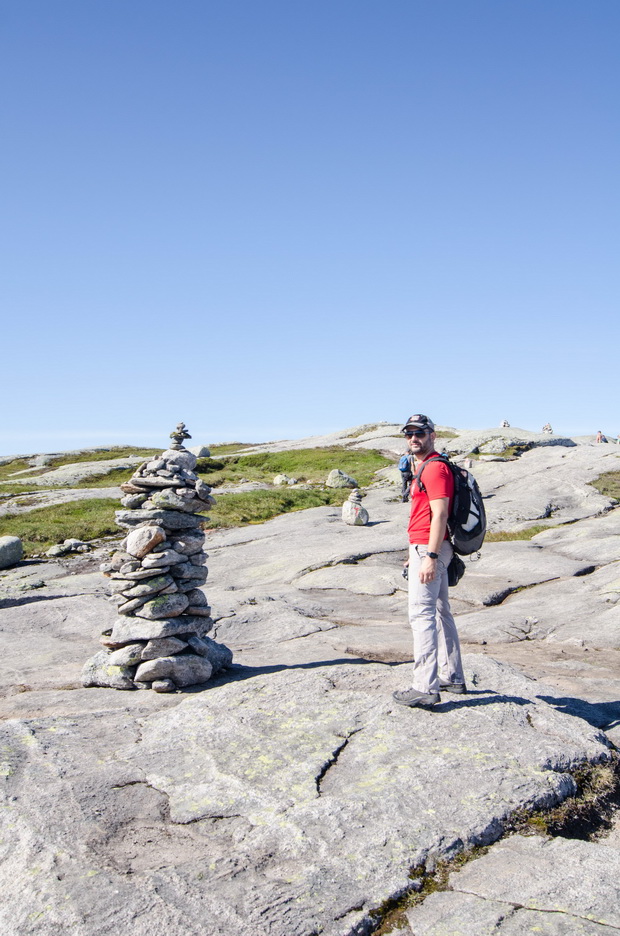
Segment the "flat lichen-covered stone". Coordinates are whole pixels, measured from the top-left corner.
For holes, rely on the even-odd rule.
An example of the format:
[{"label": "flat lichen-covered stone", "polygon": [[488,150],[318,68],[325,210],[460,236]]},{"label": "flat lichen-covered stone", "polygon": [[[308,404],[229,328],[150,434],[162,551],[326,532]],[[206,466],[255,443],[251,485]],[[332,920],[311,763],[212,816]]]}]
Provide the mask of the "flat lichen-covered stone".
[{"label": "flat lichen-covered stone", "polygon": [[189,605],[189,600],[184,593],[175,593],[168,595],[161,595],[153,599],[148,600],[143,606],[136,610],[136,616],[152,620],[164,619],[181,615]]},{"label": "flat lichen-covered stone", "polygon": [[146,641],[184,634],[195,634],[202,635],[212,628],[212,623],[209,618],[190,615],[180,615],[182,616],[160,620],[151,620],[135,617],[117,618],[111,634],[102,638],[106,646],[117,647],[140,640]]},{"label": "flat lichen-covered stone", "polygon": [[110,662],[110,651],[102,650],[89,659],[84,666],[81,676],[81,682],[84,687],[106,687],[118,689],[134,689],[133,676],[134,669],[125,665],[119,665]]}]

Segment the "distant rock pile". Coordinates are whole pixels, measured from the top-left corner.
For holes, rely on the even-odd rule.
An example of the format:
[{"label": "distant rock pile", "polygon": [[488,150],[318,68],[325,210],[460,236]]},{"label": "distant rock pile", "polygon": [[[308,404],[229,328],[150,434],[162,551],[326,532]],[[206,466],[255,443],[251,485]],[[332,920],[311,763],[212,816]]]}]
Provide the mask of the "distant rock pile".
[{"label": "distant rock pile", "polygon": [[368,524],[369,520],[369,516],[368,512],[361,504],[362,496],[360,490],[353,490],[348,499],[343,505],[342,510],[342,518],[344,522],[350,525],[355,525],[359,526]]},{"label": "distant rock pile", "polygon": [[215,502],[210,488],[193,472],[198,458],[182,446],[184,440],[191,437],[181,422],[171,434],[172,444],[162,455],[143,463],[128,482],[121,485],[124,494],[121,503],[125,509],[116,512],[117,523],[130,531],[117,552],[99,568],[111,580],[112,600],[116,602],[119,617],[112,630],[104,633],[101,639],[105,649],[87,661],[82,674],[82,685],[128,689],[141,688],[164,692],[206,681],[232,662],[232,652],[206,636],[213,626],[207,600],[200,588],[207,580],[202,524],[209,518],[199,515]]}]

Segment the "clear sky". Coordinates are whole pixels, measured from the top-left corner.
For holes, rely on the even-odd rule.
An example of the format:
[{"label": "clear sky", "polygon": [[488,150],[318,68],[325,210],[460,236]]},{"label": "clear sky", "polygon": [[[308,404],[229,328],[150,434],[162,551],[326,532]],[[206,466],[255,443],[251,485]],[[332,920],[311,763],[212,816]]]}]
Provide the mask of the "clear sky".
[{"label": "clear sky", "polygon": [[257,441],[322,433],[379,420],[398,421],[419,410],[444,425],[483,429],[507,418],[513,426],[537,430],[547,421],[562,434],[620,433],[619,365],[620,2],[614,0],[168,0],[0,0],[2,319],[0,454],[52,451],[111,443],[164,445],[176,422],[185,420],[194,442]]}]

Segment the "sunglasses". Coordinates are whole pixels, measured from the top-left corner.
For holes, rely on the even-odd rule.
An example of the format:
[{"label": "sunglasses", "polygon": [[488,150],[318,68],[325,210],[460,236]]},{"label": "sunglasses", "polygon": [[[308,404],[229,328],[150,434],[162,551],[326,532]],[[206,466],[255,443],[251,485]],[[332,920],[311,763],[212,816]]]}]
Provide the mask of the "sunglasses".
[{"label": "sunglasses", "polygon": [[415,436],[416,437],[421,438],[429,431],[425,429],[419,429],[417,430],[408,430],[404,433],[407,438],[411,438]]}]

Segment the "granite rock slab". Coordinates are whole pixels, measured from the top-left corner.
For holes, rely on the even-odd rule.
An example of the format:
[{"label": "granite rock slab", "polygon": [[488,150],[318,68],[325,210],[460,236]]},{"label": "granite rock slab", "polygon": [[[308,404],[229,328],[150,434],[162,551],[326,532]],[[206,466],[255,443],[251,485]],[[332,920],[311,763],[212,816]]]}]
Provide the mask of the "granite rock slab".
[{"label": "granite rock slab", "polygon": [[598,843],[560,838],[514,835],[493,846],[487,854],[469,863],[460,871],[450,875],[447,891],[430,895],[420,906],[407,912],[407,917],[414,936],[444,936],[448,933],[458,936],[515,936],[538,933],[550,936],[599,936],[620,930],[620,851],[615,847],[605,847],[605,839]]},{"label": "granite rock slab", "polygon": [[411,886],[409,869],[478,844],[491,843],[501,834],[503,821],[516,807],[554,804],[576,789],[569,772],[577,763],[606,761],[610,753],[603,736],[584,721],[562,713],[539,697],[549,691],[506,666],[473,656],[465,661],[472,696],[445,700],[431,713],[395,706],[390,693],[404,682],[408,668],[352,664],[240,677],[137,720],[127,712],[9,721],[0,726],[4,773],[0,878],[3,896],[0,918],[7,932],[48,936],[73,929],[81,936],[165,932],[173,936],[219,936],[223,933],[250,932],[258,936],[336,936],[363,931],[376,907]]},{"label": "granite rock slab", "polygon": [[590,575],[549,582],[511,595],[498,607],[459,615],[457,622],[461,639],[472,643],[489,642],[497,643],[529,640],[580,641],[594,648],[620,648],[620,559],[598,569]]}]

